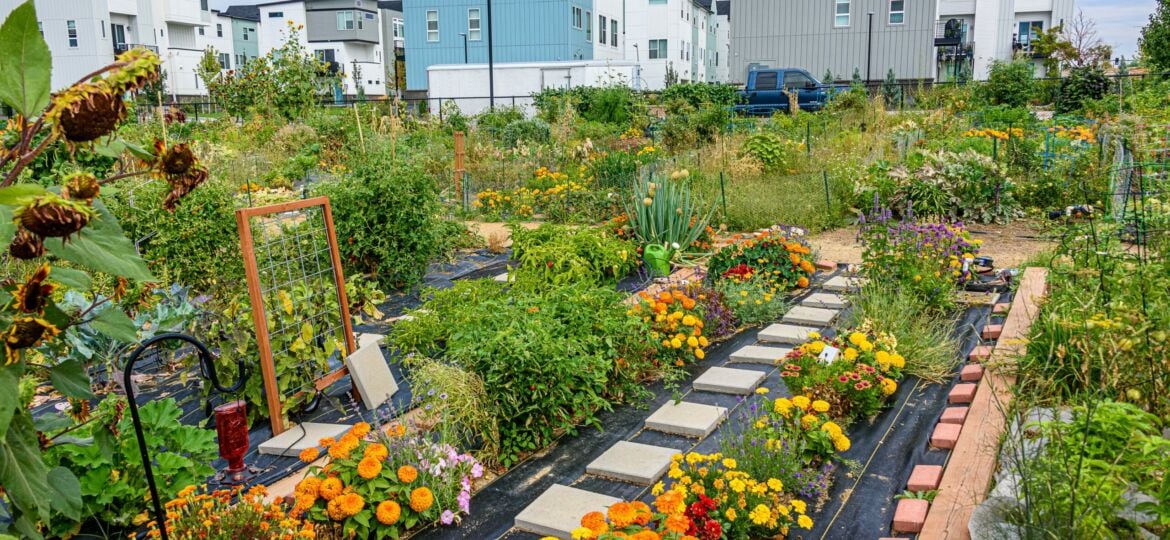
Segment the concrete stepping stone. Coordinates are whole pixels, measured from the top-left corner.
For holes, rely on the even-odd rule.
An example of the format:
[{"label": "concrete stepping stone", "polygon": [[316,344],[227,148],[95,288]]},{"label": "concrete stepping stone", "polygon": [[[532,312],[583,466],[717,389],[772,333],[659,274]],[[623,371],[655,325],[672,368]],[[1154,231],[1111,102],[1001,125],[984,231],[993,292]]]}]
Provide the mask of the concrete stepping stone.
[{"label": "concrete stepping stone", "polygon": [[355,340],[359,349],[363,348],[367,345],[372,343],[381,345],[382,340],[383,342],[386,335],[374,333],[358,333]]},{"label": "concrete stepping stone", "polygon": [[291,426],[282,433],[261,443],[258,448],[259,453],[265,455],[290,456],[297,456],[305,449],[319,447],[319,440],[326,437],[339,438],[347,432],[351,427],[350,425],[305,422],[298,425]]},{"label": "concrete stepping stone", "polygon": [[861,278],[850,277],[839,275],[827,280],[822,286],[824,290],[832,292],[840,292],[853,291],[859,289],[864,282]]},{"label": "concrete stepping stone", "polygon": [[367,410],[373,410],[390,400],[393,395],[398,391],[398,386],[378,342],[366,344],[353,354],[346,357],[344,362],[349,372],[354,385],[357,389],[363,404]]},{"label": "concrete stepping stone", "polygon": [[696,379],[693,384],[693,388],[697,391],[703,391],[741,395],[748,395],[765,379],[766,373],[754,370],[719,367],[712,367]]},{"label": "concrete stepping stone", "polygon": [[802,306],[792,307],[780,320],[784,323],[822,327],[830,325],[840,312],[836,310]]},{"label": "concrete stepping stone", "polygon": [[843,309],[849,305],[848,300],[840,294],[821,292],[811,294],[801,302],[801,306],[805,306],[813,308],[836,309]]},{"label": "concrete stepping stone", "polygon": [[687,402],[677,402],[671,401],[666,403],[645,420],[645,429],[694,438],[703,438],[710,434],[726,416],[728,410],[723,407]]},{"label": "concrete stepping stone", "polygon": [[729,363],[737,363],[775,365],[777,361],[783,358],[792,351],[792,348],[786,347],[772,347],[766,346],[748,345],[737,350],[731,353],[729,357]]},{"label": "concrete stepping stone", "polygon": [[676,449],[637,443],[628,441],[620,441],[613,446],[587,466],[586,472],[593,475],[645,486],[651,485],[666,472],[670,465],[672,457],[681,451]]},{"label": "concrete stepping stone", "polygon": [[760,342],[790,344],[802,344],[806,341],[810,332],[817,332],[819,329],[789,324],[772,324],[759,332],[757,338]]},{"label": "concrete stepping stone", "polygon": [[593,511],[605,512],[607,508],[621,499],[559,484],[553,484],[514,518],[514,526],[518,529],[542,536],[552,536],[565,539],[571,538],[571,531],[579,527],[581,518],[587,513]]}]

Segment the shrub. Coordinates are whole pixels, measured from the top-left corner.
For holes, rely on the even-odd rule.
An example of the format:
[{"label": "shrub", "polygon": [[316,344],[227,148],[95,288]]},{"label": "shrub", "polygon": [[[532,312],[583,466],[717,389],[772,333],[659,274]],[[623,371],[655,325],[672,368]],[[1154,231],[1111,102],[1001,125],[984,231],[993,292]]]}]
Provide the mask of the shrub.
[{"label": "shrub", "polygon": [[378,150],[356,158],[351,176],[343,180],[321,184],[318,188],[321,193],[330,197],[339,247],[347,272],[370,274],[386,287],[401,287],[414,284],[422,277],[429,261],[438,254],[439,246],[436,230],[437,197],[433,180],[416,165],[394,160],[389,150]]},{"label": "shrub", "polygon": [[708,264],[708,272],[712,279],[758,280],[770,287],[780,291],[807,287],[815,269],[808,244],[799,238],[803,231],[793,228],[776,227],[760,235],[745,239],[733,237],[733,242],[723,248],[712,257]]},{"label": "shrub", "polygon": [[716,286],[739,322],[744,325],[757,325],[775,320],[787,310],[787,306],[783,292],[770,281],[763,278],[749,278],[744,280],[734,279],[725,279],[719,280]]},{"label": "shrub", "polygon": [[742,154],[753,158],[760,162],[764,169],[770,171],[787,171],[791,166],[797,153],[802,145],[793,142],[776,134],[768,132],[759,132],[748,136],[741,150]]},{"label": "shrub", "polygon": [[683,102],[697,109],[708,104],[725,107],[729,107],[735,104],[739,99],[739,90],[737,86],[730,84],[694,82],[696,83],[681,83],[670,86],[662,91],[659,99],[664,103]]},{"label": "shrub", "polygon": [[498,137],[505,127],[513,122],[526,119],[523,110],[518,107],[501,106],[483,112],[476,116],[475,124],[477,129],[486,131]]},{"label": "shrub", "polygon": [[1033,93],[1034,81],[1033,67],[1030,61],[1018,59],[1010,61],[996,60],[992,62],[987,81],[979,89],[980,98],[993,105],[1007,105],[1011,107],[1021,107],[1026,106]]},{"label": "shrub", "polygon": [[502,143],[505,147],[514,148],[524,143],[533,143],[542,144],[548,142],[550,135],[550,129],[547,123],[539,119],[521,119],[510,122],[506,125],[502,131],[500,137]]},{"label": "shrub", "polygon": [[866,283],[851,300],[854,311],[855,324],[879,334],[897,335],[897,348],[904,355],[906,364],[903,373],[937,384],[946,383],[954,373],[957,357],[958,344],[952,335],[954,323],[950,315],[929,308],[918,295],[907,294],[882,282],[874,281]]},{"label": "shrub", "polygon": [[577,228],[546,223],[532,230],[512,225],[513,257],[519,262],[512,272],[516,286],[540,288],[552,285],[579,283],[614,286],[618,281],[636,268],[639,263],[636,253],[636,246],[629,241],[618,238],[601,228]]},{"label": "shrub", "polygon": [[1101,99],[1109,89],[1109,81],[1101,68],[1096,66],[1091,66],[1071,69],[1066,77],[1062,80],[1055,104],[1055,110],[1057,114],[1063,114],[1080,111],[1088,101]]}]

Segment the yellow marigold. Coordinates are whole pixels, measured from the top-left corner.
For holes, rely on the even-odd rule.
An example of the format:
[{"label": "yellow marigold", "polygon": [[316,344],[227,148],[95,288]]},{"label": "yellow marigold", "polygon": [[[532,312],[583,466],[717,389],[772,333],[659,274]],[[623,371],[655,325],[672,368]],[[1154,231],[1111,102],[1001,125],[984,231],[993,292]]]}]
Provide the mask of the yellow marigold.
[{"label": "yellow marigold", "polygon": [[875,361],[880,365],[884,367],[890,364],[891,360],[891,354],[884,350],[880,350],[875,353]]},{"label": "yellow marigold", "polygon": [[688,314],[682,318],[682,324],[686,326],[694,326],[697,319],[693,316]]},{"label": "yellow marigold", "polygon": [[852,361],[856,360],[859,354],[858,350],[852,347],[848,347],[844,350],[843,355],[844,359],[848,361]]},{"label": "yellow marigold", "polygon": [[636,515],[636,511],[631,504],[623,501],[620,501],[608,507],[607,516],[611,524],[616,528],[624,528],[630,525],[634,522]]},{"label": "yellow marigold", "polygon": [[884,395],[891,395],[896,392],[897,388],[897,383],[893,379],[887,378],[883,378],[880,383],[881,391]]},{"label": "yellow marigold", "polygon": [[813,521],[806,515],[800,515],[797,519],[797,524],[801,527],[807,530],[811,530],[813,526]]},{"label": "yellow marigold", "polygon": [[196,486],[192,485],[188,485],[178,492],[177,497],[180,498],[184,498],[192,494],[197,490]]},{"label": "yellow marigold", "polygon": [[357,469],[359,476],[364,479],[370,480],[378,476],[382,469],[381,461],[371,456],[368,456],[360,460]]},{"label": "yellow marigold", "polygon": [[772,512],[765,504],[759,504],[749,513],[749,517],[754,524],[759,525],[763,525],[772,519]]},{"label": "yellow marigold", "polygon": [[756,395],[757,394],[762,395],[769,393],[769,389],[765,387],[760,387],[755,390]]},{"label": "yellow marigold", "polygon": [[773,402],[773,411],[785,417],[788,416],[793,405],[792,401],[787,398],[779,398]]},{"label": "yellow marigold", "polygon": [[810,340],[818,340],[822,337],[820,333],[816,331],[812,331],[807,334],[807,338]]},{"label": "yellow marigold", "polygon": [[369,434],[371,427],[368,423],[363,421],[356,424],[350,429],[349,433],[353,434],[356,438],[362,438]]},{"label": "yellow marigold", "polygon": [[858,346],[862,351],[867,353],[872,351],[874,347],[873,343],[868,341],[864,341]]},{"label": "yellow marigold", "polygon": [[802,288],[807,288],[810,284],[808,278],[804,276],[800,276],[797,280],[797,287]]},{"label": "yellow marigold", "polygon": [[734,492],[739,493],[743,493],[746,488],[746,483],[742,480],[737,478],[730,481],[729,485]]},{"label": "yellow marigold", "polygon": [[699,348],[695,348],[694,351],[694,355],[697,359],[701,360],[705,358],[705,354],[703,350]]},{"label": "yellow marigold", "polygon": [[798,499],[794,499],[789,503],[795,511],[800,514],[805,514],[807,510],[807,504],[802,500]]},{"label": "yellow marigold", "polygon": [[783,489],[783,483],[779,480],[775,478],[768,478],[767,484],[769,488],[776,492],[781,492]]},{"label": "yellow marigold", "polygon": [[599,535],[592,530],[586,527],[579,527],[571,531],[571,538],[574,540],[586,540],[596,538]]},{"label": "yellow marigold", "polygon": [[400,482],[410,484],[418,477],[418,472],[416,468],[410,465],[403,465],[397,469],[397,477]]},{"label": "yellow marigold", "polygon": [[845,452],[851,448],[851,441],[845,436],[843,435],[833,439],[833,444],[835,449],[839,452]]},{"label": "yellow marigold", "polygon": [[328,501],[330,501],[342,493],[344,487],[340,479],[333,477],[329,477],[321,482],[318,493],[320,497]]},{"label": "yellow marigold", "polygon": [[699,336],[698,338],[699,346],[702,347],[707,347],[709,343],[708,339],[704,336]]},{"label": "yellow marigold", "polygon": [[365,448],[364,457],[371,457],[378,460],[384,460],[388,455],[388,449],[382,443],[372,443]]},{"label": "yellow marigold", "polygon": [[726,458],[722,460],[722,464],[725,468],[730,469],[735,469],[737,466],[737,461],[732,458]]},{"label": "yellow marigold", "polygon": [[857,332],[853,332],[848,336],[848,341],[855,346],[859,346],[868,339],[863,333]]},{"label": "yellow marigold", "polygon": [[388,500],[380,503],[376,508],[376,519],[381,523],[385,525],[392,525],[397,522],[401,514],[401,507],[397,502]]},{"label": "yellow marigold", "polygon": [[602,534],[608,531],[609,527],[606,521],[605,515],[599,511],[591,511],[583,516],[581,520],[581,526],[589,530],[594,536]]},{"label": "yellow marigold", "polygon": [[891,365],[895,368],[900,369],[905,367],[905,359],[901,354],[895,353],[891,355]]},{"label": "yellow marigold", "polygon": [[816,415],[812,414],[806,414],[801,417],[801,424],[804,429],[810,429],[817,424],[819,419]]},{"label": "yellow marigold", "polygon": [[433,504],[434,500],[433,494],[429,488],[425,487],[420,487],[411,491],[410,498],[410,506],[413,511],[420,513],[427,511]]},{"label": "yellow marigold", "polygon": [[634,523],[638,525],[644,526],[649,523],[653,516],[651,509],[647,504],[641,501],[634,501],[632,505],[634,509],[635,513]]},{"label": "yellow marigold", "polygon": [[831,438],[836,438],[841,436],[843,432],[842,428],[839,425],[832,421],[827,421],[821,426],[821,430],[829,434]]},{"label": "yellow marigold", "polygon": [[723,515],[727,518],[729,522],[733,522],[737,519],[737,514],[734,508],[728,508]]},{"label": "yellow marigold", "polygon": [[664,491],[664,486],[663,482],[659,481],[652,487],[651,494],[655,496],[661,495]]},{"label": "yellow marigold", "polygon": [[807,396],[800,395],[794,396],[791,400],[792,404],[802,410],[807,410],[811,403],[810,399]]}]

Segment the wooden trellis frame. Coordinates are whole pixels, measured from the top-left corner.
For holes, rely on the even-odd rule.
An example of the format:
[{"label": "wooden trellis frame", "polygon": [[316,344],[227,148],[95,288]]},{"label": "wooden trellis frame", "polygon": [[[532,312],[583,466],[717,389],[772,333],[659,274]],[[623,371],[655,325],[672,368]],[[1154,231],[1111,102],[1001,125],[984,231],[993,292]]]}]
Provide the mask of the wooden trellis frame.
[{"label": "wooden trellis frame", "polygon": [[[277,380],[264,297],[264,285],[261,280],[255,249],[252,225],[253,218],[272,218],[292,212],[309,210],[319,206],[323,220],[333,283],[336,290],[340,319],[342,323],[345,347],[344,356],[352,354],[356,349],[342,269],[330,204],[327,197],[316,197],[302,200],[264,206],[236,209],[236,217],[249,295],[251,303],[261,370],[273,435],[278,435],[286,430],[283,419],[283,401]],[[322,390],[346,376],[348,372],[343,363],[341,367],[317,378],[314,384],[316,390]]]}]

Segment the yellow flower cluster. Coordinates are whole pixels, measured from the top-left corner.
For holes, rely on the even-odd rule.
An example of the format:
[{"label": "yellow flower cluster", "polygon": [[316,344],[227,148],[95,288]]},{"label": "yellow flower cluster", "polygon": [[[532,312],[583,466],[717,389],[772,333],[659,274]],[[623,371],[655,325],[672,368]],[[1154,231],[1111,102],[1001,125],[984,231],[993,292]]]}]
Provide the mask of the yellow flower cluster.
[{"label": "yellow flower cluster", "polygon": [[1096,142],[1096,134],[1095,127],[1080,125],[1069,127],[1061,126],[1057,125],[1049,128],[1048,131],[1058,137],[1070,139],[1076,142],[1081,142],[1091,144]]},{"label": "yellow flower cluster", "polygon": [[640,303],[630,309],[627,313],[632,316],[639,317],[651,326],[650,338],[661,345],[660,352],[674,360],[674,364],[681,366],[691,357],[701,360],[706,357],[704,350],[709,344],[709,339],[703,335],[704,322],[701,313],[697,309],[697,301],[682,289],[674,288],[661,292],[656,296],[645,291],[639,292]]},{"label": "yellow flower cluster", "polygon": [[971,129],[963,133],[963,137],[982,137],[1003,140],[1010,138],[1018,138],[1023,137],[1023,130],[1020,128],[1009,128],[1005,130],[1000,130],[989,128],[983,129]]},{"label": "yellow flower cluster", "polygon": [[[841,427],[829,418],[829,413],[831,406],[827,401],[819,399],[811,399],[804,395],[797,395],[792,398],[778,398],[772,402],[770,410],[785,420],[799,421],[799,427],[806,432],[821,431],[828,435],[829,440],[837,452],[847,451],[851,446],[851,442]],[[773,439],[767,439],[765,448],[779,450],[781,446],[780,441]]]},{"label": "yellow flower cluster", "polygon": [[[279,502],[264,503],[268,493],[264,485],[257,485],[244,492],[241,487],[211,492],[201,491],[194,486],[189,486],[181,490],[175,499],[165,504],[167,533],[169,537],[181,540],[234,540],[240,530],[256,531],[265,537],[279,540],[312,539],[317,538],[317,532],[313,524],[286,513]],[[148,537],[155,538],[162,536],[154,521],[148,523]],[[236,503],[231,502],[238,496]]]},{"label": "yellow flower cluster", "polygon": [[637,156],[641,157],[649,155],[654,155],[658,150],[652,145],[647,145],[641,149],[637,152]]}]

